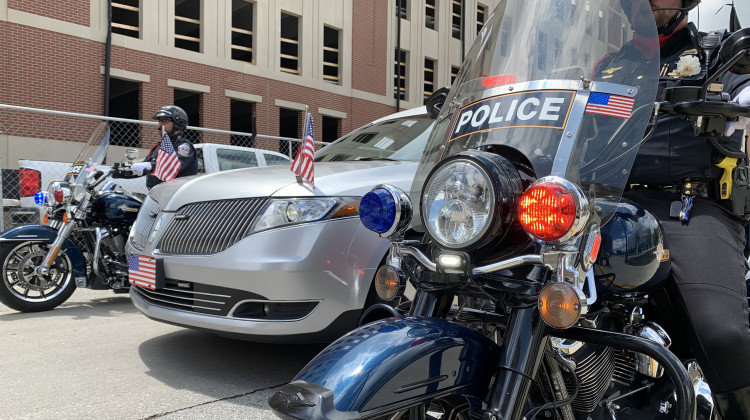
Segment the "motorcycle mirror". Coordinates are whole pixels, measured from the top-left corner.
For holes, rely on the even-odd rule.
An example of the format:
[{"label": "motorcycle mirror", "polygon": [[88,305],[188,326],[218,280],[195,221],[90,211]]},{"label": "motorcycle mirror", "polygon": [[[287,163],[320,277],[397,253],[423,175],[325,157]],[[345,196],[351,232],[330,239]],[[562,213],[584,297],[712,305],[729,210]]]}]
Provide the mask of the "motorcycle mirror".
[{"label": "motorcycle mirror", "polygon": [[[750,74],[750,28],[744,28],[735,32],[726,39],[722,44],[720,51],[720,55],[722,62],[727,63],[734,59],[738,60],[730,67],[730,71],[737,74]],[[739,58],[736,57],[741,54]]]},{"label": "motorcycle mirror", "polygon": [[450,92],[450,86],[446,86],[439,89],[432,94],[428,99],[426,103],[426,110],[428,117],[435,120],[438,116],[449,92]]},{"label": "motorcycle mirror", "polygon": [[139,152],[137,149],[131,148],[126,150],[125,154],[125,158],[129,161],[133,161],[139,158]]}]

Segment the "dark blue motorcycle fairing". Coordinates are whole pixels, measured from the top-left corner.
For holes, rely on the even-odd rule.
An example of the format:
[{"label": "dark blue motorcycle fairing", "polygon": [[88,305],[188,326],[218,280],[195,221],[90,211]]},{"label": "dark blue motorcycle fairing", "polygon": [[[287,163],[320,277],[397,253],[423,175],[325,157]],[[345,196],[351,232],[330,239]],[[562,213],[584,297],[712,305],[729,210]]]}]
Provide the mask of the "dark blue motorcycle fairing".
[{"label": "dark blue motorcycle fairing", "polygon": [[[52,243],[56,237],[58,232],[57,230],[45,225],[23,225],[5,231],[0,234],[0,244],[10,242],[31,242],[38,241],[48,243]],[[61,247],[70,260],[72,267],[72,273],[74,277],[86,277],[86,264],[82,253],[78,246],[69,238],[68,238]]]},{"label": "dark blue motorcycle fairing", "polygon": [[458,393],[483,399],[488,391],[492,377],[492,369],[480,368],[492,365],[497,359],[499,347],[489,339],[467,328],[441,319],[425,317],[387,318],[365,325],[340,338],[321,352],[294,378],[333,391],[335,411],[340,412],[362,412],[427,395],[447,393]]}]

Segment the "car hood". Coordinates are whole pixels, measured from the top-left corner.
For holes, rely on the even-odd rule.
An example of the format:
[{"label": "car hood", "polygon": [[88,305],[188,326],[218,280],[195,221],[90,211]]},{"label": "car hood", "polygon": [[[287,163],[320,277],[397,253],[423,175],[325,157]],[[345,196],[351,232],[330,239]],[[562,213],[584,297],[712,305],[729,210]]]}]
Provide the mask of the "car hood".
[{"label": "car hood", "polygon": [[161,209],[167,211],[175,211],[186,204],[205,201],[260,197],[300,197],[323,196],[362,196],[377,184],[388,183],[408,191],[416,173],[418,163],[399,161],[349,161],[345,162],[323,162],[315,164],[315,173],[314,188],[306,183],[297,183],[295,176],[286,165],[240,169],[178,179],[158,185],[151,190],[150,196],[159,203]]}]

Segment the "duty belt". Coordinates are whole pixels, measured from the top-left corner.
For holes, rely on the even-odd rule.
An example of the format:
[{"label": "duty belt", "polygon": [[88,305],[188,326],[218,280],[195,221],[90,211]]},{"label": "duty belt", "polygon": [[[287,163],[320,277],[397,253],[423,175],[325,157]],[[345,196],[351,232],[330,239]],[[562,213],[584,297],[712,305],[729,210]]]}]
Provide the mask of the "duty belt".
[{"label": "duty belt", "polygon": [[687,180],[679,185],[662,185],[658,186],[638,185],[631,185],[631,189],[643,189],[656,190],[690,196],[718,198],[715,193],[716,190],[715,183],[711,181],[693,181]]}]

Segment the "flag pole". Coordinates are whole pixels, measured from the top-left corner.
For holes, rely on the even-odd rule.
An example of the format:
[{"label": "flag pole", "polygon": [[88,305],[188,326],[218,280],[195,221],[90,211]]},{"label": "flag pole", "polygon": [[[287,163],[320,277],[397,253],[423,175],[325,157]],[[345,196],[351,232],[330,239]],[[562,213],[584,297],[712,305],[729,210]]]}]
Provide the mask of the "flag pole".
[{"label": "flag pole", "polygon": [[[307,132],[308,126],[307,128],[308,120],[308,114],[309,106],[305,104],[305,109],[303,129],[301,140],[298,150],[298,153],[302,153],[304,151],[305,141],[305,137]],[[299,173],[295,173],[297,183],[302,183],[303,181],[301,175],[301,171],[297,172]]]}]

